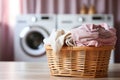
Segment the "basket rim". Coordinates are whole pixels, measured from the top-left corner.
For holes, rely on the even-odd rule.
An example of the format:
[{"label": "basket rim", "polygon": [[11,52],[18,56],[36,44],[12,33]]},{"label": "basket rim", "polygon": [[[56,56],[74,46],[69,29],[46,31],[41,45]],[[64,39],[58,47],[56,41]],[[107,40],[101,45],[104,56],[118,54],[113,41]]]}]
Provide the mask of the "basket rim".
[{"label": "basket rim", "polygon": [[[75,50],[110,50],[114,49],[114,46],[106,46],[94,47],[82,46],[68,47],[70,46],[63,46],[61,50],[72,50],[70,49]],[[49,45],[45,45],[45,48],[47,49],[51,49],[53,48]]]}]

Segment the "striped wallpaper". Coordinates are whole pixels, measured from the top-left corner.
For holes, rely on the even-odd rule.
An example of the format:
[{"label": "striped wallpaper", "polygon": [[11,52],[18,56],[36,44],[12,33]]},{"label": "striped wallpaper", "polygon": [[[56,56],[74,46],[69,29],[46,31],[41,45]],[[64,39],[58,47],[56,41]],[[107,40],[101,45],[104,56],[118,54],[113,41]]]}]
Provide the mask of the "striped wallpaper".
[{"label": "striped wallpaper", "polygon": [[86,5],[88,8],[88,10],[90,6],[93,5],[96,7],[97,13],[112,13],[112,0],[23,0],[22,3],[23,3],[22,10],[23,14],[30,13],[44,13],[53,14],[51,13],[58,14],[65,14],[63,13],[68,14],[72,14],[77,13],[79,14],[81,6],[84,5]]}]

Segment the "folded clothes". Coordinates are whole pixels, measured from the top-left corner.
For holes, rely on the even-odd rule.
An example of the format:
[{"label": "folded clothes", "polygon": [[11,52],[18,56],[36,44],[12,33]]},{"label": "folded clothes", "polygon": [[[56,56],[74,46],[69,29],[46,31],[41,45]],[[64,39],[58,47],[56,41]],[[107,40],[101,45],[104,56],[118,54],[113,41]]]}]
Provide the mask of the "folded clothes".
[{"label": "folded clothes", "polygon": [[97,25],[91,24],[84,24],[77,28],[71,30],[70,33],[71,31],[71,36],[73,40],[74,43],[78,46],[95,46],[95,47],[107,45],[115,45],[117,37],[116,39],[116,32],[115,28],[112,28],[108,26],[108,25],[104,23],[104,24]]},{"label": "folded clothes", "polygon": [[68,46],[75,46],[75,42],[74,44],[72,37],[71,38],[71,34],[70,34],[66,36],[65,41],[64,43]]}]

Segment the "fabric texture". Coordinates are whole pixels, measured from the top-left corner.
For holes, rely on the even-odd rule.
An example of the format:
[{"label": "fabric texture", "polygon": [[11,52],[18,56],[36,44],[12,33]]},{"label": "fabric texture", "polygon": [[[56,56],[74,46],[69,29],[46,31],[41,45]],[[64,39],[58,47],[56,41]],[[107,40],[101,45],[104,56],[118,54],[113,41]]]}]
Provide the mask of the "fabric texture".
[{"label": "fabric texture", "polygon": [[66,34],[64,30],[56,30],[58,31],[53,30],[49,38],[44,39],[43,41],[45,44],[46,45],[50,45],[55,53],[59,53],[59,52],[64,44],[64,42],[66,38],[66,36],[67,36],[71,33],[67,32]]},{"label": "fabric texture", "polygon": [[84,24],[77,28],[71,30],[71,35],[73,40],[77,46],[95,46],[95,47],[107,45],[115,45],[117,39],[116,35],[116,31],[115,28],[112,28],[108,26],[108,25],[104,23],[104,24],[97,25],[91,24]]}]

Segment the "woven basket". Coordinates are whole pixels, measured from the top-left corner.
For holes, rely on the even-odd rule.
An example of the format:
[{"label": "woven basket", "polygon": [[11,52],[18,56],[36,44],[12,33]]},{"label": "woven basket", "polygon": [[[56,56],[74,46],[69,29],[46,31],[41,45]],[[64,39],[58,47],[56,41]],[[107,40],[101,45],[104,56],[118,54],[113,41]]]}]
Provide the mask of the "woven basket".
[{"label": "woven basket", "polygon": [[65,76],[80,77],[90,78],[91,77],[107,77],[108,70],[108,66],[110,57],[111,51],[113,48],[113,46],[94,47],[63,47],[60,52],[61,53],[55,54],[50,46],[46,46],[46,52],[48,60],[49,67],[50,69],[51,75],[61,76]]}]

